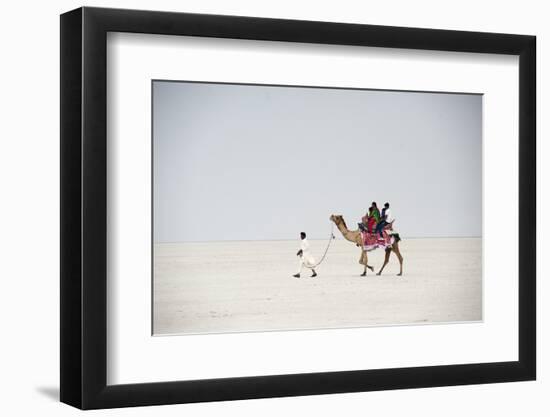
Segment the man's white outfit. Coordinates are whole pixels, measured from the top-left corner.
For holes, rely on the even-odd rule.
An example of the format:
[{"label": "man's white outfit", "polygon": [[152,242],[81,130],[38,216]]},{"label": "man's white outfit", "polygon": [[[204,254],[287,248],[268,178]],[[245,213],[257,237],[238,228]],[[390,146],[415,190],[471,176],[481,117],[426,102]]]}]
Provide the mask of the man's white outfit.
[{"label": "man's white outfit", "polygon": [[313,268],[315,265],[315,260],[311,254],[309,250],[310,246],[307,240],[307,238],[301,240],[300,247],[302,254],[299,258],[299,267],[298,274],[300,274],[304,266],[308,268]]},{"label": "man's white outfit", "polygon": [[386,222],[389,223],[393,222],[395,220],[390,209],[389,208],[385,210]]}]

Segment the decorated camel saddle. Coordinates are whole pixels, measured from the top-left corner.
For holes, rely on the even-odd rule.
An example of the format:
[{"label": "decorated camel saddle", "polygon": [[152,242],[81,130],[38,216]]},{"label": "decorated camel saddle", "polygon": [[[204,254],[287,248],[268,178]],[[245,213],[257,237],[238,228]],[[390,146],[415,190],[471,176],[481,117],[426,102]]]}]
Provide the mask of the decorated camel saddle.
[{"label": "decorated camel saddle", "polygon": [[379,248],[384,249],[392,246],[395,241],[395,237],[394,233],[386,229],[382,233],[382,238],[379,233],[370,233],[366,231],[362,231],[361,233],[363,245],[363,250],[368,252]]}]

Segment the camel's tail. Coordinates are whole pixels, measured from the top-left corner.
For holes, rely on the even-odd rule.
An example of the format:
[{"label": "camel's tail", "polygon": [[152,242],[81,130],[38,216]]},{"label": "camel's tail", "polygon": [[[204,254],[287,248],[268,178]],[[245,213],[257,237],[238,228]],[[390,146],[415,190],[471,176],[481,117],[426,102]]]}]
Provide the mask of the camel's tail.
[{"label": "camel's tail", "polygon": [[401,240],[399,233],[393,233],[392,236],[394,237],[395,241],[396,242],[400,242]]}]

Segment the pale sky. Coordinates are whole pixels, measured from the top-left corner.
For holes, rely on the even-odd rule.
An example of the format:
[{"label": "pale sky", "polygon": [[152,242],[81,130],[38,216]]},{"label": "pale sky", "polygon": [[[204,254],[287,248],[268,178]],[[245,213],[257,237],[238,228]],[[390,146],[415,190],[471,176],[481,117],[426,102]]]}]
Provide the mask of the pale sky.
[{"label": "pale sky", "polygon": [[305,231],[311,239],[326,239],[330,231],[329,215],[343,214],[349,227],[354,228],[373,200],[381,207],[386,201],[390,203],[395,220],[394,227],[405,237],[454,237],[481,236],[482,148],[482,95],[265,86],[153,81],[154,241],[161,242],[297,239],[300,231]]}]

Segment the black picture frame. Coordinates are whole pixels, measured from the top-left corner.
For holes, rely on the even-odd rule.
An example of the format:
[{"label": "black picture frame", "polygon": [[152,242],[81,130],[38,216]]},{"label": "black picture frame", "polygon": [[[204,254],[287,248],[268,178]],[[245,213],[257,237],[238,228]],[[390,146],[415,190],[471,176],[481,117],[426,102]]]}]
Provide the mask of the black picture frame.
[{"label": "black picture frame", "polygon": [[61,401],[82,409],[90,409],[321,394],[534,380],[536,376],[536,234],[532,227],[519,229],[519,361],[368,370],[265,376],[119,385],[107,385],[107,252],[107,180],[106,41],[108,32],[122,32],[328,44],[517,55],[519,59],[519,198],[518,217],[536,219],[536,76],[536,38],[532,36],[274,19],[83,7],[61,15],[61,306],[60,310],[61,330]]}]

